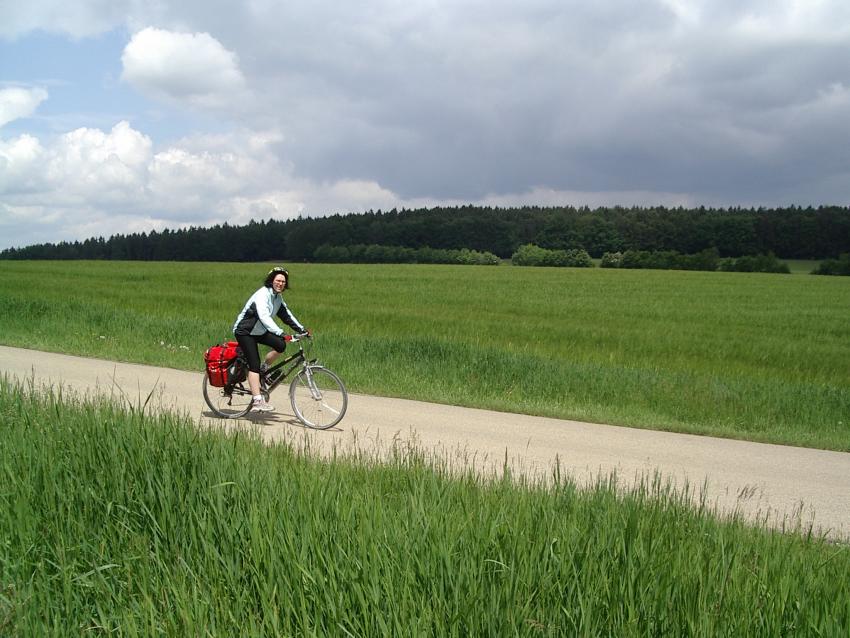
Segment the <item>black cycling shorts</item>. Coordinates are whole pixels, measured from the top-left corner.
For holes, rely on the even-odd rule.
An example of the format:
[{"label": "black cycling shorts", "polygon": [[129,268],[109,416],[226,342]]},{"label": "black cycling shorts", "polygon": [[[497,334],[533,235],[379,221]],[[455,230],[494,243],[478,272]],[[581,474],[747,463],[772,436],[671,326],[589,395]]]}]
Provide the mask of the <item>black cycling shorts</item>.
[{"label": "black cycling shorts", "polygon": [[261,343],[272,348],[280,353],[284,351],[286,347],[286,342],[282,336],[278,336],[270,332],[260,335],[234,335],[237,340],[248,363],[248,371],[260,373],[260,360],[258,344]]}]

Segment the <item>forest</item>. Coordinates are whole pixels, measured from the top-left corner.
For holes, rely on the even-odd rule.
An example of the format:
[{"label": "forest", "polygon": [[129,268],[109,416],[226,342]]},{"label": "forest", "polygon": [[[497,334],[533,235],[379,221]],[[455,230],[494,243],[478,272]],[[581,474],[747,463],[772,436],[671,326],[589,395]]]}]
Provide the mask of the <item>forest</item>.
[{"label": "forest", "polygon": [[675,251],[686,255],[714,249],[721,258],[772,253],[784,259],[831,259],[850,251],[850,207],[725,208],[605,207],[527,207],[505,208],[464,206],[381,211],[279,220],[254,221],[242,226],[226,224],[90,238],[82,241],[39,244],[2,250],[0,259],[76,259],[251,262],[256,261],[317,261],[332,248],[375,245],[415,249],[468,250],[492,253],[501,258],[509,258],[521,245],[532,244],[550,250],[584,250],[596,259],[611,251]]}]

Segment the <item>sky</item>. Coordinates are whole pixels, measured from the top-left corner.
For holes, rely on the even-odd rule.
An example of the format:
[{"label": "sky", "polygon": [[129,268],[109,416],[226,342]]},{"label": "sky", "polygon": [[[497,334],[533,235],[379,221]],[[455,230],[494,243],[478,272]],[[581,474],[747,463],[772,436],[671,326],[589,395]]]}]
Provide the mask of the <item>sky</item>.
[{"label": "sky", "polygon": [[839,0],[367,0],[356,2],[259,0],[0,0],[0,249],[183,227],[439,205],[724,206],[850,205],[850,2]]}]

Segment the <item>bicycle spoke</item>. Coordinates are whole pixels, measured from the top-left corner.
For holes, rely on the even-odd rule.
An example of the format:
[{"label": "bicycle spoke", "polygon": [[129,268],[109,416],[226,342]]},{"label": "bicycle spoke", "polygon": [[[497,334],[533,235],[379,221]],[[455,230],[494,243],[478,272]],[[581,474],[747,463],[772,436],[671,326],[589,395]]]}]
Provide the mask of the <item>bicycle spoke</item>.
[{"label": "bicycle spoke", "polygon": [[306,426],[318,429],[326,429],[332,427],[338,423],[344,415],[347,405],[347,393],[340,379],[332,372],[321,366],[310,365],[305,367],[298,373],[290,386],[290,399],[296,415]]},{"label": "bicycle spoke", "polygon": [[238,418],[245,415],[250,408],[252,397],[251,392],[238,383],[234,388],[227,389],[208,385],[208,381],[205,377],[203,385],[203,392],[204,398],[207,404],[216,415],[225,418]]}]

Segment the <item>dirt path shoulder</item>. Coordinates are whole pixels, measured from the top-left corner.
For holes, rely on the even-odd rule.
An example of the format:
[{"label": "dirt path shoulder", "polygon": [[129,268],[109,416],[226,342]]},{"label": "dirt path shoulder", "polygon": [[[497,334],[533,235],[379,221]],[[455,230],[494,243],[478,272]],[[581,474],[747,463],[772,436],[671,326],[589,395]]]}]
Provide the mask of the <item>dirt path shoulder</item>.
[{"label": "dirt path shoulder", "polygon": [[185,412],[207,425],[256,428],[268,442],[308,437],[312,446],[321,452],[358,446],[366,450],[386,450],[394,441],[413,442],[452,461],[474,465],[482,471],[500,471],[507,459],[513,470],[536,476],[549,475],[557,461],[563,474],[570,473],[582,484],[615,471],[625,485],[660,472],[662,478],[703,491],[707,501],[726,513],[737,509],[748,517],[766,517],[776,526],[799,520],[828,532],[832,537],[850,538],[850,454],[846,453],[720,439],[504,413],[356,394],[351,396],[348,413],[338,429],[319,433],[306,432],[293,417],[286,393],[279,390],[271,399],[279,410],[260,420],[233,422],[214,421],[201,395],[202,374],[133,364],[118,363],[0,346],[0,374],[86,393],[110,394],[138,406],[150,395],[154,405]]}]

